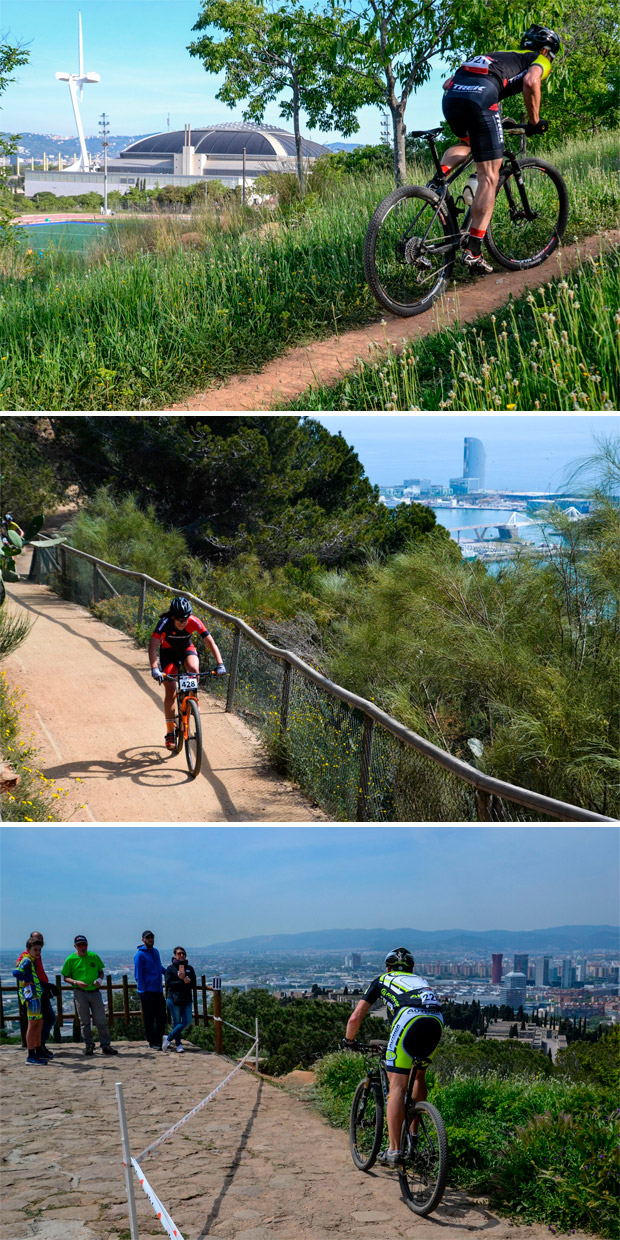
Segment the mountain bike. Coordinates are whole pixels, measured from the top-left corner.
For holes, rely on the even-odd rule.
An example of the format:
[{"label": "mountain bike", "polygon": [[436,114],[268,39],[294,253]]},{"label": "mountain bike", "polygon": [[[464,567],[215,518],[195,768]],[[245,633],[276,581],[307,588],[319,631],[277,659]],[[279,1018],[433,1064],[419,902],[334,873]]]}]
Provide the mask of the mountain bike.
[{"label": "mountain bike", "polygon": [[175,683],[176,689],[175,723],[174,732],[175,742],[174,753],[178,755],[185,744],[185,757],[190,776],[195,779],[200,772],[202,760],[202,728],[197,694],[199,681],[206,678],[210,673],[190,673],[180,668],[175,675],[164,674],[163,679]]},{"label": "mountain bike", "polygon": [[[468,233],[471,208],[460,193],[454,198],[450,186],[476,163],[471,155],[449,174],[442,174],[435,138],[441,127],[432,130],[412,132],[411,136],[427,139],[437,174],[424,186],[401,186],[390,193],[379,205],[370,220],[364,243],[364,271],[369,288],[379,303],[395,316],[408,317],[427,311],[447,287],[463,237]],[[566,229],[569,210],[568,190],[559,170],[542,158],[525,158],[526,140],[524,125],[506,117],[503,122],[504,132],[521,136],[519,155],[507,147],[501,167],[493,216],[484,240],[491,257],[505,269],[512,271],[534,268],[544,262],[556,249]]]},{"label": "mountain bike", "polygon": [[[431,1103],[414,1101],[411,1095],[416,1068],[415,1063],[409,1078],[405,1099],[405,1117],[401,1133],[399,1164],[397,1168],[401,1192],[408,1207],[419,1216],[426,1216],[436,1208],[442,1198],[446,1183],[448,1164],[448,1147],[444,1122],[438,1110]],[[388,1042],[372,1041],[366,1045],[357,1043],[351,1049],[373,1057],[379,1062],[368,1061],[366,1075],[357,1086],[350,1112],[350,1146],[354,1165],[361,1171],[369,1171],[375,1162],[384,1139],[384,1120],[389,1089],[386,1067],[383,1058]]]}]

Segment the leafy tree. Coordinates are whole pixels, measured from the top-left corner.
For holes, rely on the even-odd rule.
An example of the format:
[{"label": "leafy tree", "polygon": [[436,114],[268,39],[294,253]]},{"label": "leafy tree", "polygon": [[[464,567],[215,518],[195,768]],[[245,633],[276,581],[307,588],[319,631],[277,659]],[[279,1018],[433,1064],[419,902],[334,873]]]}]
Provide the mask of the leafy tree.
[{"label": "leafy tree", "polygon": [[[224,564],[241,554],[255,554],[263,566],[304,565],[309,554],[319,563],[338,565],[363,559],[371,548],[385,555],[434,527],[435,519],[431,510],[414,505],[390,511],[378,501],[378,490],[370,485],[357,456],[341,434],[332,435],[318,422],[294,418],[165,416],[97,419],[89,416],[52,419],[58,451],[72,464],[76,481],[87,494],[104,484],[116,495],[132,491],[142,506],[153,503],[159,519],[183,531],[193,554]],[[169,478],[182,479],[182,486],[169,487]]]},{"label": "leafy tree", "polygon": [[15,514],[20,525],[25,528],[32,518],[42,511],[53,510],[61,501],[65,492],[68,479],[62,458],[56,455],[49,427],[48,419],[43,417],[15,415],[9,418],[3,418],[0,427],[0,507],[3,513],[9,509]]},{"label": "leafy tree", "polygon": [[614,1026],[602,1031],[601,1040],[594,1043],[577,1040],[572,1041],[568,1047],[558,1052],[555,1065],[555,1072],[558,1076],[575,1081],[595,1082],[608,1089],[617,1091],[620,1086],[620,1026]]},{"label": "leafy tree", "polygon": [[[7,190],[6,182],[11,170],[9,162],[9,167],[0,169],[0,247],[16,244],[17,235],[11,222],[15,213],[12,202]],[[3,41],[0,45],[0,95],[4,92],[9,84],[15,80],[13,71],[29,61],[29,52],[18,45]],[[19,140],[22,135],[17,134],[9,135],[0,133],[0,156],[10,159],[16,154]]]},{"label": "leafy tree", "polygon": [[609,0],[598,0],[595,7],[590,0],[576,0],[568,5],[561,25],[562,51],[549,81],[544,102],[544,116],[563,133],[577,135],[617,127],[620,121],[620,36],[616,5]]},{"label": "leafy tree", "polygon": [[305,176],[301,131],[301,112],[306,112],[310,126],[325,129],[338,128],[345,136],[358,128],[355,110],[357,103],[346,74],[336,71],[326,74],[324,67],[332,28],[326,17],[305,7],[299,0],[287,0],[279,4],[269,4],[262,0],[202,0],[202,11],[193,29],[204,33],[189,46],[190,54],[200,58],[208,72],[225,72],[225,82],[216,96],[231,106],[244,99],[249,100],[244,116],[248,121],[262,121],[267,105],[288,90],[291,96],[281,103],[281,115],[293,123],[298,181],[303,195]]}]

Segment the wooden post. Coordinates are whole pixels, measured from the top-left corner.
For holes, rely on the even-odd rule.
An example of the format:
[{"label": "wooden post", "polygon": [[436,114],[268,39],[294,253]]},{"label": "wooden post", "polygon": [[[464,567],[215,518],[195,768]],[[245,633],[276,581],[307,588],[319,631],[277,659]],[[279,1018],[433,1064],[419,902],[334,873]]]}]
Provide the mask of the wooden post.
[{"label": "wooden post", "polygon": [[128,980],[127,975],[122,975],[122,982],[123,1004],[123,1013],[126,1024],[129,1025],[130,1019],[130,1010],[129,997]]},{"label": "wooden post", "polygon": [[239,629],[235,628],[229,672],[229,676],[226,706],[226,712],[232,712],[237,678],[241,633]]},{"label": "wooden post", "polygon": [[201,980],[202,1003],[203,1011],[203,1023],[206,1029],[208,1021],[208,1001],[205,975],[202,975]]},{"label": "wooden post", "polygon": [[112,989],[112,978],[110,974],[108,974],[106,979],[108,1014],[107,1015],[109,1028],[113,1029],[114,1019],[113,991]]},{"label": "wooden post", "polygon": [[492,821],[491,808],[491,798],[490,794],[480,789],[476,789],[476,799],[477,815],[478,821]]},{"label": "wooden post", "polygon": [[146,580],[144,577],[141,582],[140,594],[138,604],[138,610],[137,621],[138,625],[142,624],[144,616],[144,612],[146,600]]},{"label": "wooden post", "polygon": [[293,671],[292,667],[289,663],[285,663],[282,689],[280,713],[280,734],[284,733],[288,727],[288,722],[292,682]]},{"label": "wooden post", "polygon": [[221,990],[214,988],[213,995],[213,1017],[219,1019],[214,1019],[214,1036],[216,1053],[223,1054],[223,1032],[221,1020],[222,1005],[221,1004]]},{"label": "wooden post", "polygon": [[364,721],[360,766],[360,778],[357,802],[357,821],[368,821],[369,807],[369,782],[372,758],[374,731],[374,721],[371,717],[366,715]]}]

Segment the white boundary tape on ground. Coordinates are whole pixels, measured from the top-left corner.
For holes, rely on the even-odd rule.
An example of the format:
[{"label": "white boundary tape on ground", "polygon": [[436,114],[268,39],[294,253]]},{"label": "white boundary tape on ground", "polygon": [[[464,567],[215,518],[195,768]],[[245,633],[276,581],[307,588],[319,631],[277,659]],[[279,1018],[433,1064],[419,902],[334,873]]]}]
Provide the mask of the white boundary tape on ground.
[{"label": "white boundary tape on ground", "polygon": [[169,1213],[149,1183],[141,1167],[136,1159],[132,1158],[131,1161],[133,1169],[139,1182],[151,1204],[155,1213],[171,1240],[184,1240],[182,1234],[172,1219]]},{"label": "white boundary tape on ground", "polygon": [[228,1075],[215,1089],[180,1120],[166,1131],[140,1154],[135,1161],[139,1164],[155,1150],[161,1143],[172,1135],[205,1106],[208,1102],[214,1098],[225,1085],[243,1066],[256,1047],[256,1039],[244,1057]]}]

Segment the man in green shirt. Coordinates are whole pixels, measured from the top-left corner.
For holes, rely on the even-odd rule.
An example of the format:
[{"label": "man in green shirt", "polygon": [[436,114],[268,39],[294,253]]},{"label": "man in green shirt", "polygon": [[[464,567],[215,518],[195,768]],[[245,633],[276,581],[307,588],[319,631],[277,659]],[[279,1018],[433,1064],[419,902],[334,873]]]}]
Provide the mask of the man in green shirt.
[{"label": "man in green shirt", "polygon": [[102,1051],[105,1055],[117,1055],[117,1050],[111,1046],[110,1036],[100,989],[103,982],[103,962],[98,955],[88,950],[88,941],[84,935],[76,935],[74,941],[75,952],[69,955],[62,968],[62,974],[66,983],[74,989],[74,1000],[85,1045],[84,1054],[93,1055],[95,1046],[91,1025],[91,1017],[96,1024]]}]

